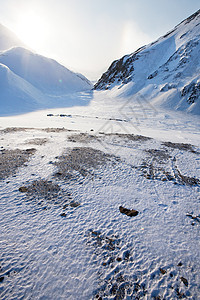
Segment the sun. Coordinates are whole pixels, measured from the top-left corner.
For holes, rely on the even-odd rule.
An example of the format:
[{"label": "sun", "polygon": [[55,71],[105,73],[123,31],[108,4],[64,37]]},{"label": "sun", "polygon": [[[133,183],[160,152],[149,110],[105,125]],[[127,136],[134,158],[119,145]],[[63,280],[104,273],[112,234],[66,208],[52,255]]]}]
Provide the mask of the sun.
[{"label": "sun", "polygon": [[18,19],[15,29],[15,31],[18,36],[25,44],[31,48],[36,49],[42,47],[45,43],[46,38],[48,33],[48,28],[46,23],[44,19],[35,12],[33,11],[28,11],[28,12],[21,14]]}]

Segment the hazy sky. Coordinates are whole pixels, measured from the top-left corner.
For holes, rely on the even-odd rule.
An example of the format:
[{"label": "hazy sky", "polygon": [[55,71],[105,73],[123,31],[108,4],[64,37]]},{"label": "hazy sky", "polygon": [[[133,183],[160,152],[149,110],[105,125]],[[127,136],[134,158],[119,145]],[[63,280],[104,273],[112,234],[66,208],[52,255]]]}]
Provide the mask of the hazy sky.
[{"label": "hazy sky", "polygon": [[200,8],[200,0],[0,0],[0,22],[18,35],[18,37],[30,47],[39,53],[50,57],[56,59],[70,69],[74,71],[83,73],[90,79],[97,79],[108,67],[112,61],[124,55],[132,52],[143,45],[153,41],[160,36],[164,34],[184,19]]}]

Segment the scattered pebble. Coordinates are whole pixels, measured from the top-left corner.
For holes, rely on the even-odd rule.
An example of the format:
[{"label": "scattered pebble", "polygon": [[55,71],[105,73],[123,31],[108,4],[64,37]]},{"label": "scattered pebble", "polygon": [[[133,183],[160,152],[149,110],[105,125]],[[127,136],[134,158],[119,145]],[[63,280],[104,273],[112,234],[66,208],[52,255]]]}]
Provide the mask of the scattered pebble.
[{"label": "scattered pebble", "polygon": [[119,262],[123,261],[122,260],[121,256],[120,258],[119,256],[116,260]]},{"label": "scattered pebble", "polygon": [[26,193],[28,190],[28,188],[24,186],[23,186],[19,188],[19,191],[23,193]]},{"label": "scattered pebble", "polygon": [[60,216],[62,217],[66,217],[66,213],[61,213]]},{"label": "scattered pebble", "polygon": [[70,206],[74,208],[78,207],[79,205],[80,207],[80,203],[76,202],[72,201],[74,202],[70,202]]},{"label": "scattered pebble", "polygon": [[161,268],[160,267],[160,271],[163,275],[167,273],[167,271]]},{"label": "scattered pebble", "polygon": [[180,278],[182,282],[183,282],[186,287],[188,287],[188,280],[186,278],[182,277]]}]

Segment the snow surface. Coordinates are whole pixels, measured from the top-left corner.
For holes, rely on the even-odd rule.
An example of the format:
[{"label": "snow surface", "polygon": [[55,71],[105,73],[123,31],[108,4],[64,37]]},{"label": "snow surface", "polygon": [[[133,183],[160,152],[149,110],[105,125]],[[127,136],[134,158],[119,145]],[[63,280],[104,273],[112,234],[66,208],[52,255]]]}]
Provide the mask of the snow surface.
[{"label": "snow surface", "polygon": [[[9,157],[7,164],[8,176],[0,180],[0,205],[1,217],[0,221],[1,241],[0,289],[1,299],[129,299],[200,299],[200,241],[199,237],[200,215],[200,142],[199,135],[200,123],[198,117],[181,113],[158,109],[146,102],[131,102],[126,99],[114,99],[108,96],[110,92],[78,93],[79,101],[88,105],[48,109],[21,115],[0,118],[0,154],[1,170],[5,164],[4,158]],[[26,150],[33,148],[37,151],[29,150],[29,160],[13,171],[12,160],[17,154],[16,149]],[[140,213],[132,218],[120,213],[119,206],[136,210]],[[23,186],[29,190],[23,193],[18,190]],[[25,157],[21,151],[21,160]]]}]

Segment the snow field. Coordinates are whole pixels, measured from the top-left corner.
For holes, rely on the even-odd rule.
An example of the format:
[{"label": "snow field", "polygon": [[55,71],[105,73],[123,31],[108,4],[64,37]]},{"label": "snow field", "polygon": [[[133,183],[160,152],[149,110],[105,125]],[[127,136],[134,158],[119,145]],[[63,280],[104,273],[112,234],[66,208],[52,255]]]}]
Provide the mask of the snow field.
[{"label": "snow field", "polygon": [[[193,148],[197,153],[163,146],[158,140],[137,138],[124,135],[102,134],[80,140],[80,133],[63,130],[26,129],[1,131],[1,145],[7,149],[20,149],[35,148],[36,152],[30,158],[26,166],[19,168],[17,172],[1,182],[1,209],[3,213],[1,223],[2,235],[1,246],[1,273],[4,278],[1,284],[2,299],[67,299],[92,299],[96,297],[104,299],[176,299],[183,297],[190,299],[198,299],[199,291],[199,222],[185,215],[199,215],[199,184],[193,186],[187,185],[174,176],[173,180],[162,181],[160,176],[147,178],[142,166],[145,159],[149,164],[154,158],[154,150],[161,151],[153,165],[156,170],[162,165],[173,173],[171,161],[176,155],[178,168],[186,175],[199,177],[198,163],[199,159],[198,148]],[[63,153],[69,155],[72,148],[83,149],[82,158],[88,158],[83,152],[90,148],[109,154],[103,164],[92,167],[86,162],[85,167],[88,172],[86,176],[73,168],[73,163],[68,162],[72,178],[55,176],[58,171],[57,165]],[[41,182],[42,179],[60,187],[58,197],[49,201],[44,191],[41,198],[33,195],[29,198],[28,193],[19,193],[19,187],[24,186],[29,187],[34,181]],[[119,205],[139,210],[139,215],[131,218],[119,212]],[[69,205],[72,201],[80,203],[76,208]],[[193,172],[187,171],[187,165],[192,167]],[[164,152],[169,154],[166,159]],[[61,218],[63,212],[67,215]]]}]

